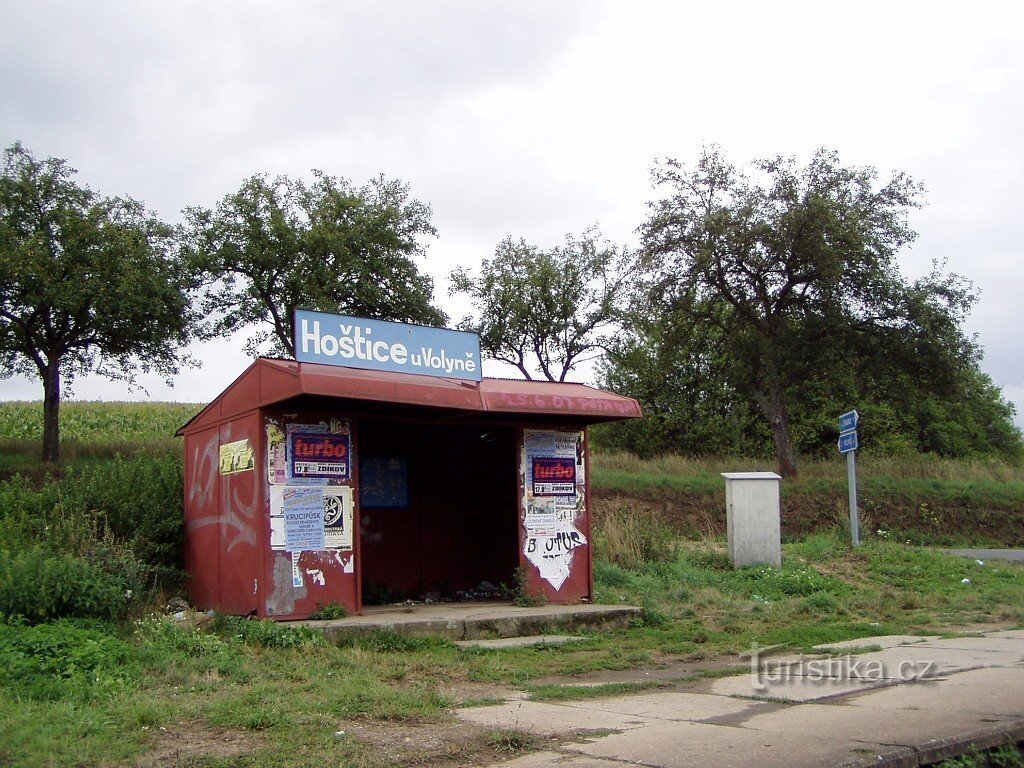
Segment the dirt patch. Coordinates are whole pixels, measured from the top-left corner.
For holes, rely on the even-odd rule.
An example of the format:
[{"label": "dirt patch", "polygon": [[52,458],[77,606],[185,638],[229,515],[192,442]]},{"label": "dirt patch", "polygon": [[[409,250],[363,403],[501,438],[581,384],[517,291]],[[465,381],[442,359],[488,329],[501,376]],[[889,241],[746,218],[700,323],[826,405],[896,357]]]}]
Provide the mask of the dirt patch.
[{"label": "dirt patch", "polygon": [[527,695],[522,691],[514,688],[485,683],[467,682],[457,682],[442,688],[440,692],[457,706],[464,706],[469,703],[495,700],[506,701],[524,699]]},{"label": "dirt patch", "polygon": [[513,739],[511,730],[500,732],[452,719],[448,720],[402,721],[350,720],[338,725],[345,738],[352,738],[372,747],[387,762],[396,766],[429,766],[439,768],[453,768],[472,765],[484,765],[515,757],[522,753],[558,744],[560,740],[551,740],[526,733]]},{"label": "dirt patch", "polygon": [[623,670],[600,670],[576,676],[554,676],[531,681],[532,685],[594,686],[619,683],[656,683],[661,682],[683,686],[706,676],[710,673],[716,676],[731,671],[741,672],[748,668],[743,661],[732,655],[728,655],[693,661],[674,661],[662,665]]},{"label": "dirt patch", "polygon": [[264,743],[259,734],[243,731],[215,728],[197,721],[185,721],[172,726],[161,729],[152,749],[136,761],[137,768],[165,768],[182,765],[191,760],[202,757],[230,758],[259,749]]}]

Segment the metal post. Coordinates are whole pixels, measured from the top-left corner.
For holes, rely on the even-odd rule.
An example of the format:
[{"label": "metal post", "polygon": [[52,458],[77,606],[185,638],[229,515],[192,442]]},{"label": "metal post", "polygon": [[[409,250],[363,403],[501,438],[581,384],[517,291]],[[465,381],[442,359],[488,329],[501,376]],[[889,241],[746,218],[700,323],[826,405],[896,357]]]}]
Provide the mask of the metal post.
[{"label": "metal post", "polygon": [[856,450],[847,452],[850,517],[852,544],[855,547],[859,546],[859,527],[857,499],[856,464],[855,458]]}]

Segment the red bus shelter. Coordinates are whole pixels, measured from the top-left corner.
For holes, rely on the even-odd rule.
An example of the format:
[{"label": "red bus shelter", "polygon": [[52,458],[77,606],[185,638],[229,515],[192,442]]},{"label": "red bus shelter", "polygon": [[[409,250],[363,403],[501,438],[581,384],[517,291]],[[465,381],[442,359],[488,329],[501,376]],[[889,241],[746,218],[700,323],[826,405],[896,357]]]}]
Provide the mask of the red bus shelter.
[{"label": "red bus shelter", "polygon": [[481,584],[512,585],[517,567],[526,568],[529,589],[555,603],[583,601],[593,596],[587,429],[588,424],[642,416],[637,401],[580,384],[488,379],[473,381],[259,358],[202,411],[178,431],[185,443],[186,565],[192,602],[199,608],[282,619],[304,619],[321,606],[337,602],[357,614],[365,603],[424,598],[441,599],[473,595]]}]

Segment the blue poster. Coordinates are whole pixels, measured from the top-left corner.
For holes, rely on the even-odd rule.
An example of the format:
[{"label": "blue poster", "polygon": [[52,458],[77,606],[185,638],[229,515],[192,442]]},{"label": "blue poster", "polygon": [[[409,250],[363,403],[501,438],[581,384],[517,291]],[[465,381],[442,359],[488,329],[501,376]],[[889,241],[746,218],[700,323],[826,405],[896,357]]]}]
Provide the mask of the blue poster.
[{"label": "blue poster", "polygon": [[325,434],[302,430],[297,430],[289,433],[290,447],[290,468],[292,478],[325,478],[339,480],[349,480],[351,475],[350,463],[351,445],[351,436],[347,434]]},{"label": "blue poster", "polygon": [[326,550],[324,523],[324,491],[318,487],[289,487],[283,491],[283,511],[285,534],[285,550],[291,552]]},{"label": "blue poster", "polygon": [[408,467],[406,458],[396,457],[364,457],[360,463],[359,485],[360,505],[364,507],[389,508],[408,508]]}]

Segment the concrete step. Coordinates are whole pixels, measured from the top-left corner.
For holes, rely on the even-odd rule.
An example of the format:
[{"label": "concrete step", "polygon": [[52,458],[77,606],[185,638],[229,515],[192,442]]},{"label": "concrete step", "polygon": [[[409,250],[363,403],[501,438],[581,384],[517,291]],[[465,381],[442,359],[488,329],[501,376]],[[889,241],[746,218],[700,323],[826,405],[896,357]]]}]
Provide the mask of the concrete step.
[{"label": "concrete step", "polygon": [[442,603],[369,607],[362,615],[333,620],[298,621],[293,624],[317,629],[329,637],[366,634],[384,630],[419,636],[437,636],[457,641],[482,639],[515,638],[548,635],[560,630],[566,633],[617,629],[626,627],[639,616],[641,608],[633,606],[615,606],[586,604],[519,607],[509,602],[476,602],[472,603]]}]

